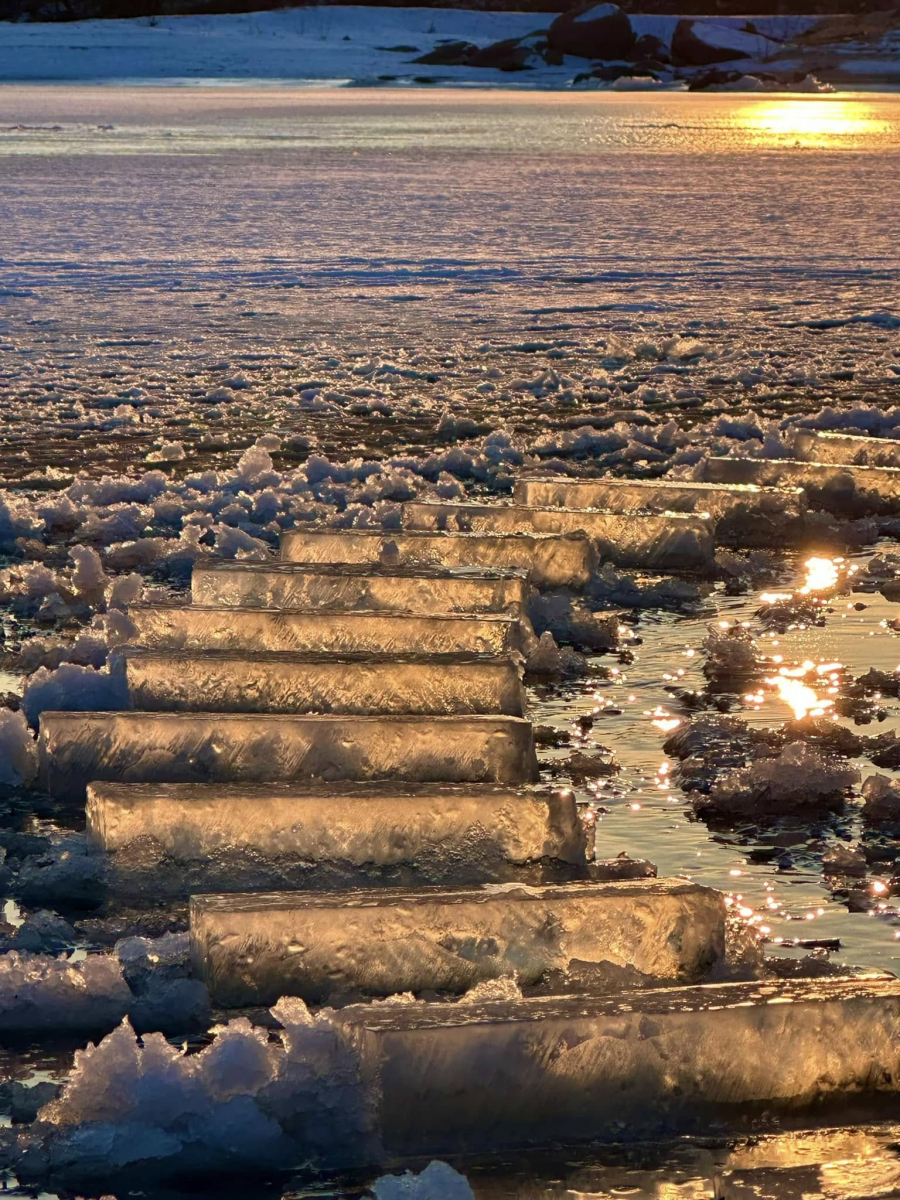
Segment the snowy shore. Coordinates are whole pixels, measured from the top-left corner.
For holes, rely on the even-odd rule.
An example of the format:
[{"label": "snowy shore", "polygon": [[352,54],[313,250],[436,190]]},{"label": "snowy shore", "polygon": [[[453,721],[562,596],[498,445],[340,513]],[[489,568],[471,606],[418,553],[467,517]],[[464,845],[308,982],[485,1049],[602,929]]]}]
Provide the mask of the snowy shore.
[{"label": "snowy shore", "polygon": [[[545,34],[556,16],[552,13],[480,12],[460,10],[329,6],[240,14],[43,23],[0,23],[0,82],[221,83],[307,84],[318,86],[472,86],[565,89],[590,69],[590,59],[566,53],[559,62],[548,62],[538,54],[530,55],[522,69],[452,63],[422,64],[417,60],[455,42],[482,50],[503,41]],[[749,19],[723,17],[697,23],[719,44],[747,41],[748,57],[736,61],[737,72],[813,73],[851,86],[900,83],[900,37],[896,30],[866,42],[796,48],[794,40],[816,24],[810,17],[753,17],[750,36],[744,31]],[[630,15],[634,36],[670,46],[680,17]],[[615,86],[615,80],[594,80],[592,86]],[[755,90],[752,78],[735,90]],[[686,86],[682,81],[663,80],[669,86]],[[645,72],[637,78],[653,81]]]}]

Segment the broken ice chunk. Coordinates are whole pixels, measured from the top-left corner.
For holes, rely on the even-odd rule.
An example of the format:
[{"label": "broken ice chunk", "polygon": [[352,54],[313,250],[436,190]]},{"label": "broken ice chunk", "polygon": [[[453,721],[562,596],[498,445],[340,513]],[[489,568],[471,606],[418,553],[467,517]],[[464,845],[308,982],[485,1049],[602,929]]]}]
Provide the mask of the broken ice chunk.
[{"label": "broken ice chunk", "polygon": [[128,612],[136,631],[134,639],[139,645],[166,650],[233,650],[312,653],[332,653],[437,654],[470,653],[504,655],[523,650],[519,623],[506,615],[433,615],[380,611],[347,611],[275,609],[196,604],[186,605],[132,605]]},{"label": "broken ice chunk", "polygon": [[524,716],[525,697],[518,667],[512,658],[465,655],[343,656],[223,651],[164,652],[126,646],[115,652],[125,671],[133,708],[150,711],[174,711],[441,715],[487,713]]},{"label": "broken ice chunk", "polygon": [[191,903],[191,953],[196,973],[204,978],[214,999],[227,1006],[273,1003],[280,995],[298,995],[309,1001],[323,1001],[332,993],[360,992],[376,995],[433,990],[462,992],[483,980],[516,974],[523,983],[535,983],[550,970],[566,970],[571,961],[629,963],[645,973],[672,979],[701,978],[724,954],[724,900],[719,893],[682,880],[578,884],[556,886],[490,885],[475,891],[398,888],[317,894],[299,892],[193,896]]},{"label": "broken ice chunk", "polygon": [[713,526],[705,515],[677,513],[620,512],[534,506],[411,501],[404,504],[403,524],[411,530],[465,530],[480,534],[573,534],[582,531],[590,539],[600,560],[620,565],[650,569],[697,569],[709,566],[713,558]]},{"label": "broken ice chunk", "polygon": [[385,1151],[396,1155],[477,1152],[594,1139],[623,1140],[709,1132],[710,1127],[759,1130],[761,1116],[821,1111],[823,1103],[853,1102],[889,1093],[896,1097],[900,1070],[900,981],[881,974],[849,979],[727,984],[631,991],[611,997],[546,997],[471,1005],[350,1006],[337,1017],[357,1046],[377,1110]]},{"label": "broken ice chunk", "polygon": [[150,782],[296,782],[318,778],[358,780],[386,778],[415,782],[527,783],[537,778],[537,768],[530,722],[520,718],[496,716],[428,717],[178,713],[43,713],[38,747],[43,784],[53,796],[70,800],[84,799],[87,784],[93,781]]},{"label": "broken ice chunk", "polygon": [[450,570],[425,564],[396,566],[361,563],[254,563],[209,559],[195,563],[192,576],[192,600],[197,604],[285,609],[296,608],[344,612],[348,610],[373,610],[429,616],[442,613],[464,613],[503,614],[518,618],[524,613],[530,589],[525,570]]},{"label": "broken ice chunk", "polygon": [[93,783],[88,787],[87,828],[91,843],[113,853],[149,836],[174,860],[200,860],[234,849],[276,859],[291,856],[306,863],[326,862],[387,867],[416,863],[424,875],[441,870],[463,882],[474,882],[502,862],[522,864],[546,858],[579,865],[585,863],[585,835],[571,791],[541,793],[492,786],[344,782],[337,784],[137,784]]},{"label": "broken ice chunk", "polygon": [[590,581],[594,560],[591,542],[581,534],[556,535],[549,533],[432,533],[421,531],[350,529],[292,529],[281,535],[281,555],[284,562],[307,564],[418,564],[446,568],[523,568],[534,586],[583,588]]},{"label": "broken ice chunk", "polygon": [[653,513],[708,513],[715,524],[715,543],[741,547],[778,545],[796,540],[804,528],[805,498],[801,488],[765,488],[750,484],[720,484],[665,479],[627,479],[612,477],[581,479],[562,477],[528,477],[518,480],[513,491],[514,500],[522,504],[580,509],[601,509],[623,514],[639,514],[642,510]]}]

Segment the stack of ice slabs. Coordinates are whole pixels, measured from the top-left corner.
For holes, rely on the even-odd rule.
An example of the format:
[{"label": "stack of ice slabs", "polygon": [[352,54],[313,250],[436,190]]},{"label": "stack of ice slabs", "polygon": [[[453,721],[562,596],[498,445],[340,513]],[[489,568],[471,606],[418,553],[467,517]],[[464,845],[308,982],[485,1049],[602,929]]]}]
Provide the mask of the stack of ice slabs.
[{"label": "stack of ice slabs", "polygon": [[284,562],[304,564],[397,564],[441,567],[445,569],[524,569],[533,585],[543,588],[583,588],[590,580],[595,559],[591,543],[583,534],[560,535],[528,532],[502,533],[431,533],[422,531],[343,529],[295,530],[282,534],[281,555]]},{"label": "stack of ice slabs", "polygon": [[404,504],[403,525],[410,530],[466,530],[476,534],[570,534],[582,532],[589,538],[599,559],[620,565],[651,570],[700,569],[709,566],[713,556],[713,527],[706,515],[647,511],[601,511],[599,506],[536,507],[532,501],[510,505],[412,501]]},{"label": "stack of ice slabs", "polygon": [[642,509],[655,514],[672,513],[708,514],[715,526],[715,542],[728,545],[778,545],[797,540],[804,530],[805,498],[802,489],[762,487],[752,484],[719,484],[665,479],[639,480],[608,477],[584,479],[534,476],[518,480],[512,493],[517,503],[541,506],[557,506],[569,509],[601,509],[620,514],[640,514]]},{"label": "stack of ice slabs", "polygon": [[483,981],[516,974],[523,984],[535,984],[551,971],[565,972],[572,962],[627,964],[664,979],[702,978],[724,952],[724,899],[719,893],[685,881],[648,881],[637,883],[581,883],[544,887],[511,886],[465,891],[386,889],[314,895],[302,892],[193,897],[191,905],[191,951],[196,972],[204,977],[215,1001],[227,1005],[272,1004],[285,993],[322,1003],[335,991],[385,996],[406,991],[462,992]]}]

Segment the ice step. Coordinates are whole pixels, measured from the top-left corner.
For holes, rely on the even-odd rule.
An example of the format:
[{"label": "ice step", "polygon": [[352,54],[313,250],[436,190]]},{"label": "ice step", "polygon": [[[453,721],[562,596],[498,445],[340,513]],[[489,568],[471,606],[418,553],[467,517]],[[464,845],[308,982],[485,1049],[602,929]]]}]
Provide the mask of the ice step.
[{"label": "ice step", "polygon": [[409,889],[397,888],[318,894],[288,892],[248,895],[192,896],[190,912],[191,954],[195,973],[204,978],[215,1002],[230,1006],[274,1003],[281,995],[297,995],[321,1003],[332,993],[360,992],[378,996],[429,990],[461,992],[482,981],[516,974],[523,983],[536,983],[550,970],[566,970],[571,962],[631,964],[645,973],[673,979],[702,977],[724,954],[724,900],[720,893],[679,879],[620,883],[577,883],[559,886],[490,885],[476,890]]},{"label": "ice step", "polygon": [[821,1114],[827,1107],[896,1095],[900,1078],[900,979],[875,974],[864,978],[718,984],[645,990],[605,997],[545,997],[475,1005],[443,1004],[347,1007],[339,1014],[342,1025],[360,1052],[387,1155],[492,1151],[595,1139],[614,1141],[709,1133],[710,1127],[760,1130],[763,1115],[774,1123],[784,1112]]},{"label": "ice step", "polygon": [[515,619],[503,615],[431,616],[380,611],[346,611],[243,608],[224,605],[132,605],[127,612],[136,630],[135,642],[156,649],[181,650],[225,650],[316,653],[452,654],[465,653],[504,655],[524,650],[520,625]]},{"label": "ice step", "polygon": [[896,511],[900,505],[900,468],[860,466],[781,459],[748,459],[721,457],[711,457],[705,462],[704,473],[708,481],[719,483],[754,483],[761,486],[788,484],[800,486],[805,490],[811,507],[842,513],[855,514]]},{"label": "ice step", "polygon": [[289,855],[300,859],[385,867],[448,857],[464,867],[466,860],[524,864],[545,858],[576,865],[585,863],[585,835],[571,790],[537,792],[509,787],[381,782],[295,785],[263,784],[141,784],[93,783],[88,787],[87,828],[90,843],[113,853],[149,836],[172,858],[184,860],[202,859],[233,848],[248,850],[270,859]]},{"label": "ice step", "polygon": [[422,715],[499,714],[521,717],[525,711],[525,694],[519,667],[511,657],[464,655],[306,655],[283,652],[191,651],[166,652],[128,646],[113,652],[113,670],[122,663],[133,707],[145,711],[248,713],[306,713]]},{"label": "ice step", "polygon": [[900,440],[822,431],[799,430],[794,437],[793,449],[797,459],[821,463],[850,464],[900,468]]},{"label": "ice step", "polygon": [[196,562],[192,575],[192,599],[195,604],[284,609],[310,609],[337,613],[372,610],[431,617],[436,614],[500,614],[520,619],[525,611],[530,590],[524,570],[476,570],[454,571],[423,565],[322,564],[256,563],[209,559]]},{"label": "ice step", "polygon": [[582,531],[589,537],[600,560],[613,562],[619,565],[649,569],[700,569],[709,565],[713,558],[713,525],[707,518],[696,514],[636,512],[627,513],[586,509],[514,505],[411,501],[403,505],[403,523],[409,530],[464,530],[479,534],[513,534],[530,533],[564,535]]},{"label": "ice step", "polygon": [[447,569],[471,568],[524,569],[535,586],[548,588],[561,587],[581,588],[589,582],[595,560],[591,542],[581,534],[523,533],[431,533],[423,531],[352,529],[293,529],[281,535],[281,557],[286,562],[310,564],[338,563],[373,564],[397,562],[412,565],[430,565]]},{"label": "ice step", "polygon": [[528,783],[538,777],[531,723],[521,718],[497,716],[428,717],[116,712],[97,713],[43,712],[40,721],[39,750],[42,781],[51,795],[68,800],[84,799],[87,784],[93,781],[234,783],[299,782],[312,779],[343,780],[393,779],[412,782]]},{"label": "ice step", "polygon": [[606,477],[602,478],[576,479],[564,477],[524,477],[515,484],[512,497],[518,503],[542,506],[559,506],[571,509],[599,509],[628,514],[644,510],[652,512],[707,513],[715,523],[715,542],[730,545],[773,545],[796,539],[804,528],[805,498],[802,488],[772,488],[746,484],[725,485],[664,479],[642,480]]}]

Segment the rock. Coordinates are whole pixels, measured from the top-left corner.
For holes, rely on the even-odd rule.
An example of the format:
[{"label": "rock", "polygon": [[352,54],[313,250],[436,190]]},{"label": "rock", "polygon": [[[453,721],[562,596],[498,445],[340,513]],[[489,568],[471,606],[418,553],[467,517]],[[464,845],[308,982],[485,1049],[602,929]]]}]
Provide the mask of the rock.
[{"label": "rock", "polygon": [[438,45],[431,51],[414,60],[417,63],[427,65],[440,65],[444,66],[469,65],[472,57],[478,52],[478,48],[475,44],[464,41],[453,41]]},{"label": "rock", "polygon": [[492,68],[507,72],[531,69],[528,61],[534,53],[533,46],[517,38],[509,38],[492,44],[477,51],[468,61],[468,65],[475,67]]},{"label": "rock", "polygon": [[635,36],[627,15],[615,4],[603,3],[560,14],[552,23],[548,32],[548,46],[551,51],[583,58],[609,60],[625,58],[630,54],[635,43]]},{"label": "rock", "polygon": [[768,57],[780,48],[778,44],[760,35],[707,21],[682,18],[677,24],[672,38],[671,49],[672,61],[681,66],[705,67],[719,63],[747,59]]},{"label": "rock", "polygon": [[874,775],[866,778],[861,790],[865,801],[862,814],[865,820],[876,822],[887,821],[900,821],[900,782],[886,776]]},{"label": "rock", "polygon": [[635,62],[651,62],[661,65],[670,63],[671,57],[668,46],[659,38],[650,34],[644,34],[636,40],[631,52],[631,56]]}]

